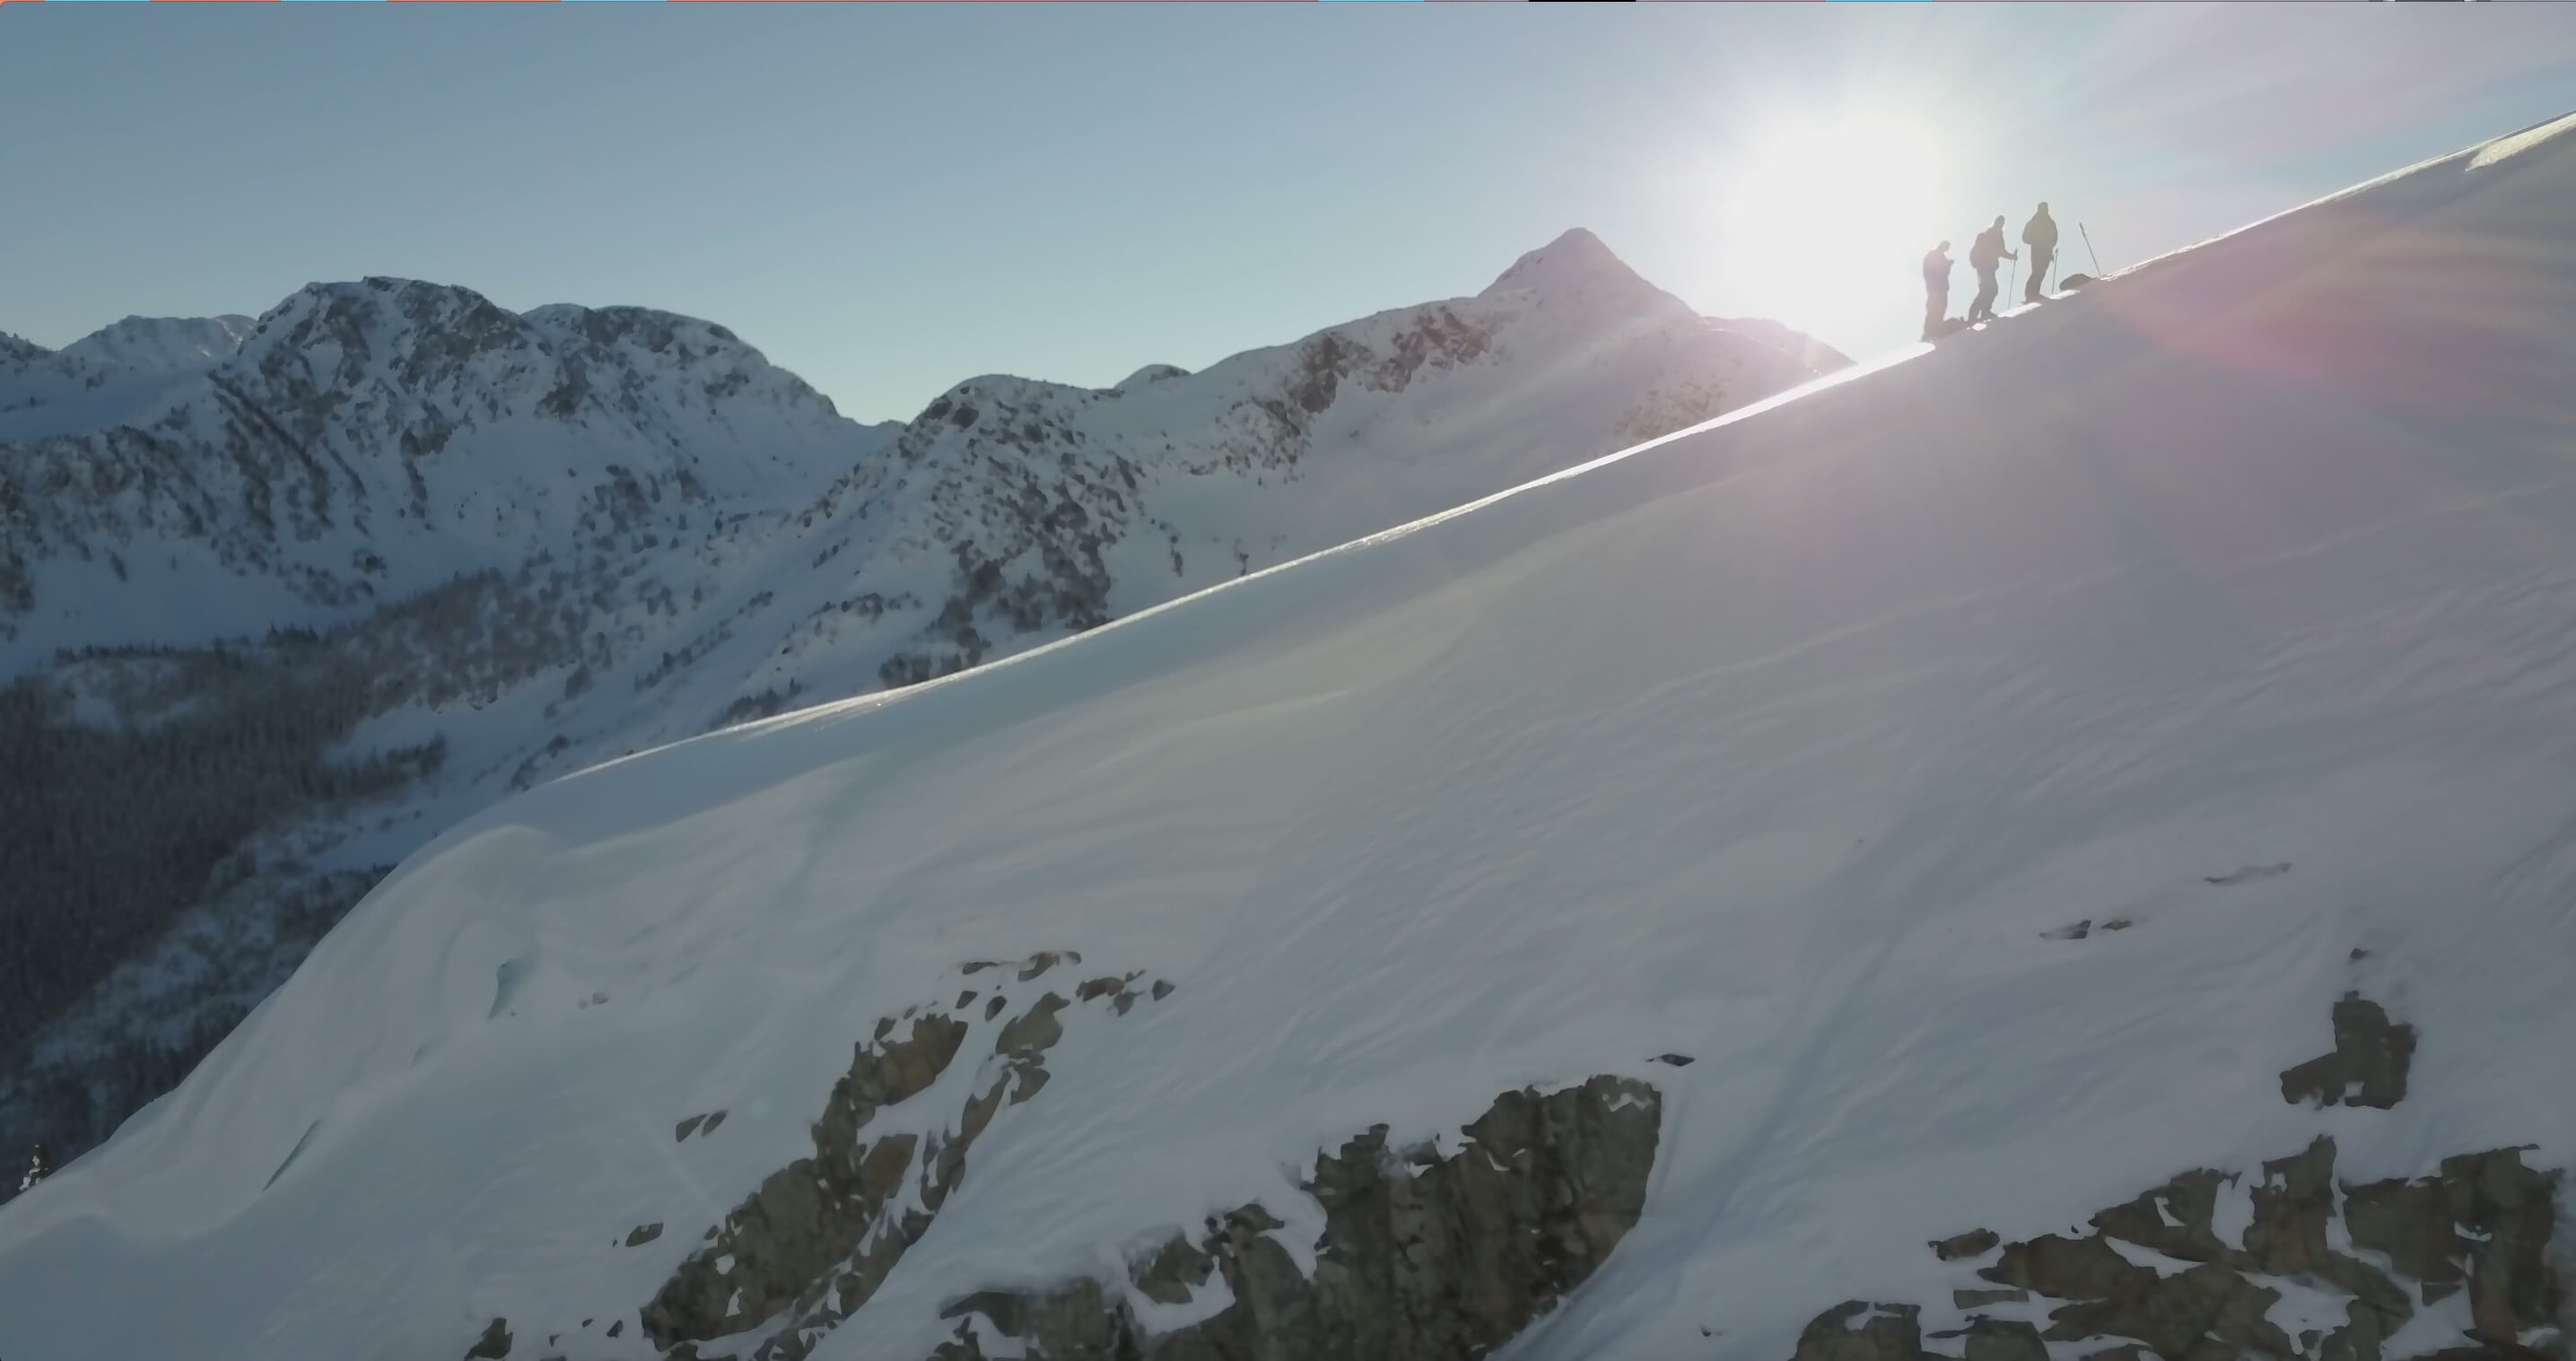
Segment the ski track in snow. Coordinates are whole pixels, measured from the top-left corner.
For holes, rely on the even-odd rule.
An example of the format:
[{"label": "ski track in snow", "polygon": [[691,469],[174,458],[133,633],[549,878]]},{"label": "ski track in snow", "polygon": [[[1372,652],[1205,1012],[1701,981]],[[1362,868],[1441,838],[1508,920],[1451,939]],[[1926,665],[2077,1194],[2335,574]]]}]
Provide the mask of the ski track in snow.
[{"label": "ski track in snow", "polygon": [[[683,742],[567,777],[470,818],[405,863],[186,1084],[0,1217],[0,1346],[13,1356],[371,1357],[461,1350],[491,1315],[606,1357],[651,1353],[573,1325],[630,1314],[762,1175],[804,1152],[808,1121],[876,1018],[949,1001],[962,961],[1078,949],[1081,975],[1146,970],[1179,990],[1132,1015],[1070,1023],[1044,1094],[997,1117],[930,1231],[816,1358],[920,1357],[947,1332],[939,1307],[969,1290],[1114,1270],[1119,1250],[1256,1198],[1313,1237],[1293,1180],[1318,1152],[1382,1121],[1399,1141],[1453,1130],[1506,1088],[1624,1072],[1667,1093],[1648,1209],[1605,1268],[1504,1359],[1786,1357],[1806,1320],[1842,1299],[1938,1300],[1957,1279],[1923,1244],[1970,1227],[2049,1233],[2191,1166],[2247,1169],[2332,1133],[2345,1180],[2424,1173],[2446,1153],[2517,1143],[2557,1166],[2576,1148],[2576,1038],[2562,983],[2576,936],[2576,412],[2576,142],[2540,137],[2499,158],[2465,152],[2123,273],[1996,330],[956,677]],[[2409,1096],[2392,1111],[2286,1105],[2276,1074],[2331,1047],[2329,1004],[2358,985],[2420,1031]],[[672,1121],[721,1107],[722,1131],[675,1144]],[[641,1248],[605,1246],[647,1220],[670,1230]]]}]

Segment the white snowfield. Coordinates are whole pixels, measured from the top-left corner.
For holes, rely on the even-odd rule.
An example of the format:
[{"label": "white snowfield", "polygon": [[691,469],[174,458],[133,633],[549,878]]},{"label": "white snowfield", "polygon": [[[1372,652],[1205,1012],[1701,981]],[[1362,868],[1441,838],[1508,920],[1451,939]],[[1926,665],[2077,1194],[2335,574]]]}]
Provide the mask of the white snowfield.
[{"label": "white snowfield", "polygon": [[[2526,136],[2505,155],[2462,153],[2143,266],[1950,343],[961,676],[656,749],[511,798],[412,856],[182,1088],[0,1215],[0,1357],[281,1361],[458,1357],[490,1317],[507,1316],[520,1356],[649,1357],[634,1312],[764,1174],[811,1150],[808,1126],[876,1019],[953,998],[962,962],[1078,949],[1083,975],[1144,970],[1178,990],[1125,1016],[1071,1012],[1043,1093],[998,1115],[931,1229],[816,1357],[911,1361],[949,1332],[939,1307],[974,1288],[1117,1274],[1121,1252],[1254,1199],[1295,1220],[1297,1171],[1375,1122],[1401,1140],[1453,1133],[1505,1089],[1620,1072],[1661,1088],[1665,1121],[1646,1213],[1599,1274],[1508,1351],[1511,1359],[1786,1357],[1802,1324],[1844,1298],[1938,1301],[1958,1278],[1923,1243],[1973,1227],[2049,1233],[2191,1166],[2244,1168],[2333,1134],[2344,1179],[2427,1173],[2448,1153],[2527,1143],[2534,1166],[2565,1166],[2576,1136],[2576,316],[2576,136]],[[2410,1094],[2392,1110],[2290,1106],[2275,1075],[2332,1047],[2327,1009],[2352,988],[2419,1029]],[[674,1121],[721,1107],[722,1129],[675,1144]]]}]

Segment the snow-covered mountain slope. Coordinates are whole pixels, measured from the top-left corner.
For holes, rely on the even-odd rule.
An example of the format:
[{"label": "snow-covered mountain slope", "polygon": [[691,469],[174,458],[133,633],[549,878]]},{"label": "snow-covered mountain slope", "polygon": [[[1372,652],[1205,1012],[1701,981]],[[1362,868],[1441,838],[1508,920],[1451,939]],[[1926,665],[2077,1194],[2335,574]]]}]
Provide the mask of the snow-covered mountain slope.
[{"label": "snow-covered mountain slope", "polygon": [[802,514],[790,551],[802,560],[761,576],[777,619],[759,634],[762,676],[801,677],[808,692],[843,693],[937,676],[1537,477],[1783,390],[1848,361],[1798,336],[1703,317],[1640,278],[1579,228],[1518,262],[1481,295],[1385,312],[1284,345],[1238,355],[1195,375],[1161,367],[1103,391],[996,376],[966,381],[933,402],[895,444],[892,457],[857,464]]},{"label": "snow-covered mountain slope", "polygon": [[1508,1358],[2052,1356],[2362,1356],[2563,1354],[2564,1246],[2545,1178],[2576,1152],[2576,647],[2576,225],[2576,119],[2429,164],[2125,273],[1953,343],[950,679],[716,733],[551,782],[455,826],[378,888],[187,1082],[90,1156],[0,1211],[0,1347],[16,1361],[77,1357],[1474,1356],[1523,1327]]},{"label": "snow-covered mountain slope", "polygon": [[55,352],[0,333],[0,441],[99,430],[140,412],[163,393],[221,363],[237,350],[254,323],[250,317],[227,316],[183,319],[128,317]]},{"label": "snow-covered mountain slope", "polygon": [[255,326],[254,319],[236,314],[209,318],[146,318],[132,315],[70,344],[60,352],[64,357],[101,366],[167,372],[201,372],[230,358]]},{"label": "snow-covered mountain slope", "polygon": [[464,289],[386,279],[306,287],[257,320],[238,348],[153,409],[96,432],[22,441],[0,451],[0,495],[11,509],[0,544],[0,661],[13,671],[62,647],[136,642],[187,643],[274,626],[327,626],[468,571],[517,568],[541,551],[594,561],[631,554],[643,538],[686,533],[730,503],[791,504],[884,444],[891,430],[859,426],[720,327],[640,309],[545,308],[521,318]]},{"label": "snow-covered mountain slope", "polygon": [[788,706],[898,685],[1028,649],[1205,586],[1495,491],[1791,386],[1846,361],[1773,323],[1709,321],[1640,279],[1581,230],[1527,256],[1483,295],[1388,312],[1190,374],[1155,365],[1106,392],[994,376],[959,385],[906,426],[861,427],[717,326],[639,309],[547,307],[516,316],[463,289],[387,279],[309,287],[253,323],[240,349],[132,422],[0,449],[0,584],[16,588],[3,655],[33,669],[0,694],[0,753],[87,774],[48,806],[7,810],[45,872],[32,878],[67,957],[19,955],[24,987],[0,991],[0,1143],[84,1148],[199,1055],[375,877],[449,823],[517,787]]}]

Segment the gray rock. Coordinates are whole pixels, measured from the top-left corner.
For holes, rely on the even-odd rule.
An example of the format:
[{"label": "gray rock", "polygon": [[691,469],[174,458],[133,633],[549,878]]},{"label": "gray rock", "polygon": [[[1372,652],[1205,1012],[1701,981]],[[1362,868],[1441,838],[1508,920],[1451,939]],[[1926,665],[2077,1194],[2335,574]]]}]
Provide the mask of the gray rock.
[{"label": "gray rock", "polygon": [[[725,1336],[760,1324],[805,1298],[817,1299],[836,1284],[846,1301],[859,1281],[840,1282],[833,1275],[881,1223],[884,1209],[900,1188],[919,1141],[908,1133],[868,1143],[858,1136],[878,1110],[926,1090],[954,1057],[968,1030],[965,1023],[933,1014],[917,1019],[906,1039],[889,1044],[882,1039],[856,1047],[851,1069],[836,1085],[813,1131],[815,1153],[775,1172],[720,1225],[714,1241],[690,1255],[641,1313],[646,1336],[662,1348]],[[882,1249],[890,1237],[882,1233],[873,1241]]]},{"label": "gray rock", "polygon": [[1130,1266],[1130,1279],[1147,1298],[1159,1303],[1176,1305],[1187,1303],[1214,1272],[1215,1260],[1177,1234],[1153,1253]]},{"label": "gray rock", "polygon": [[[1002,1291],[980,1292],[948,1305],[942,1317],[957,1318],[980,1313],[1002,1332],[1029,1341],[1031,1353],[1065,1361],[1131,1361],[1139,1355],[1133,1320],[1123,1307],[1112,1307],[1097,1281],[1081,1277],[1054,1291],[1041,1294],[1018,1294]],[[970,1355],[980,1355],[969,1333],[964,1339]]]},{"label": "gray rock", "polygon": [[[2414,1317],[2417,1290],[2428,1303],[2466,1289],[2473,1323],[2458,1344],[2402,1361],[2567,1361],[2561,1320],[2569,1306],[2568,1283],[2551,1258],[2560,1174],[2527,1168],[2514,1148],[2449,1157],[2437,1176],[2337,1188],[2334,1141],[2320,1136],[2298,1154],[2264,1163],[2242,1247],[2229,1247],[2212,1229],[2217,1188],[2234,1174],[2198,1168],[2091,1217],[2098,1234],[2081,1238],[2047,1235],[2008,1244],[1977,1274],[2005,1288],[1953,1290],[1959,1310],[2038,1297],[2056,1302],[2044,1331],[1985,1316],[1930,1340],[1966,1339],[1962,1361],[2040,1361],[2054,1342],[2057,1355],[2100,1361],[2237,1361],[2250,1357],[2340,1361],[2389,1361],[2385,1344]],[[1908,1306],[1850,1301],[1818,1317],[1799,1342],[1798,1361],[1932,1361],[1946,1354],[1921,1349]],[[2267,1317],[2280,1294],[2252,1277],[2290,1279],[2345,1296],[2343,1325],[2290,1337]],[[2193,1264],[2169,1277],[2130,1261],[2111,1245],[2114,1238]],[[1994,1236],[1981,1231],[1932,1245],[1951,1260],[1994,1249]],[[2395,1273],[2334,1248],[2337,1213],[2353,1245],[2385,1256]]]},{"label": "gray rock", "polygon": [[1998,1235],[1989,1229],[1979,1228],[1931,1243],[1932,1249],[1941,1260],[1951,1261],[1980,1256],[1994,1249],[2000,1241]]},{"label": "gray rock", "polygon": [[1965,1334],[1964,1361],[2049,1361],[2050,1354],[2037,1329],[2027,1322],[2005,1321],[1980,1318],[1971,1322]]},{"label": "gray rock", "polygon": [[[1506,1092],[1466,1133],[1467,1145],[1445,1159],[1428,1149],[1389,1151],[1380,1126],[1319,1159],[1307,1188],[1326,1215],[1312,1280],[1274,1235],[1281,1223],[1258,1203],[1227,1214],[1196,1247],[1176,1237],[1129,1271],[1140,1293],[1167,1304],[1187,1301],[1211,1274],[1222,1275],[1233,1302],[1200,1324],[1157,1337],[1144,1337],[1118,1293],[1084,1280],[1041,1292],[978,1292],[951,1305],[950,1316],[979,1315],[1038,1361],[1099,1357],[1159,1361],[1447,1361],[1484,1356],[1509,1340],[1596,1270],[1639,1215],[1660,1129],[1660,1095],[1640,1082],[1604,1076],[1563,1092]],[[981,1355],[969,1331],[936,1352],[937,1361],[968,1361]]]},{"label": "gray rock", "polygon": [[[1001,1028],[992,1046],[1001,1070],[965,1101],[954,1128],[865,1137],[879,1111],[923,1094],[955,1063],[971,1024],[919,1006],[879,1021],[831,1092],[812,1130],[814,1152],[772,1173],[720,1223],[707,1228],[704,1242],[662,1285],[640,1316],[646,1336],[673,1361],[694,1357],[698,1344],[719,1338],[749,1361],[798,1361],[873,1295],[963,1179],[968,1151],[1007,1101],[1027,1101],[1047,1080],[1042,1057],[1063,1038],[1064,998],[1049,992]],[[982,962],[966,969],[1010,968],[1030,977],[1080,957],[1071,951],[1039,954],[1017,966]],[[1110,994],[1094,989],[1091,999],[1132,1000],[1128,977]],[[972,1355],[973,1334],[964,1331],[945,1354]],[[718,1111],[700,1126],[701,1135],[723,1116]],[[1078,1303],[1048,1305],[1049,1310],[1079,1309]]]},{"label": "gray rock", "polygon": [[2251,1284],[2231,1268],[2204,1262],[2167,1278],[2141,1268],[2144,1275],[2115,1296],[2071,1304],[2055,1311],[2045,1337],[2059,1342],[2100,1337],[2139,1338],[2165,1358],[2236,1357],[2250,1351],[2269,1356],[2289,1356],[2297,1351],[2289,1338],[2265,1316],[2280,1297],[2277,1291]]},{"label": "gray rock", "polygon": [[997,1041],[995,1052],[1009,1060],[1011,1069],[1020,1079],[1009,1097],[1013,1105],[1030,1099],[1050,1080],[1041,1056],[1063,1037],[1063,1029],[1056,1017],[1069,1003],[1060,995],[1050,992],[1043,995],[1028,1011],[1005,1025]]},{"label": "gray rock", "polygon": [[2090,1222],[2106,1236],[2142,1246],[2183,1261],[2226,1261],[2230,1251],[2211,1228],[2218,1185],[2233,1178],[2209,1169],[2188,1171],[2124,1204],[2097,1213]]},{"label": "gray rock", "polygon": [[2073,1240],[2056,1235],[2044,1235],[2027,1241],[2007,1245],[1997,1263],[1976,1273],[1987,1280],[2064,1300],[2134,1299],[2151,1288],[2155,1272],[2130,1262],[2098,1235]]},{"label": "gray rock", "polygon": [[2322,1276],[2332,1255],[2327,1245],[2326,1226],[2333,1209],[2333,1172],[2335,1146],[2331,1138],[2319,1137],[2297,1156],[2264,1162],[2264,1181],[2252,1189],[2253,1217],[2243,1236],[2245,1265],[2266,1273],[2302,1278]]},{"label": "gray rock", "polygon": [[2428,1304],[2468,1286],[2472,1317],[2478,1329],[2493,1338],[2515,1337],[2524,1329],[2555,1326],[2567,1304],[2565,1280],[2551,1269],[2548,1254],[2557,1215],[2556,1190],[2562,1174],[2524,1167],[2518,1149],[2501,1149],[2446,1158],[2439,1175],[2410,1182],[2392,1180],[2346,1188],[2346,1220],[2354,1244],[2386,1254],[2399,1272],[2418,1281]]},{"label": "gray rock", "polygon": [[1929,1355],[1922,1349],[1917,1307],[1909,1305],[1875,1304],[1853,1299],[1824,1312],[1802,1330],[1792,1361],[1917,1361]]},{"label": "gray rock", "polygon": [[2307,1100],[2322,1106],[2342,1103],[2386,1109],[2403,1099],[2416,1039],[2413,1026],[2392,1022],[2380,1005],[2349,992],[2332,1009],[2335,1051],[2281,1072],[2282,1097],[2293,1105]]},{"label": "gray rock", "polygon": [[499,1361],[507,1356],[514,1341],[503,1318],[495,1317],[465,1354],[466,1361]]}]

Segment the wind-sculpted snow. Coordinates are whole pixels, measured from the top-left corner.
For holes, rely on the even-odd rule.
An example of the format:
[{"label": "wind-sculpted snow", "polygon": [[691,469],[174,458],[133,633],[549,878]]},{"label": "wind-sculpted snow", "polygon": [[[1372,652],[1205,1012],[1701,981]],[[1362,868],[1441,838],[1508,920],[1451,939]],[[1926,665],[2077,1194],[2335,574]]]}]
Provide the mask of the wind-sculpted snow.
[{"label": "wind-sculpted snow", "polygon": [[[1215,1218],[1285,1310],[1378,1279],[1339,1260],[1319,1159],[1353,1143],[1472,1168],[1493,1146],[1460,1138],[1504,1093],[1652,1089],[1656,1138],[1635,1221],[1498,1358],[2023,1358],[2048,1352],[2498,1357],[2563,1354],[2566,1250],[2551,1179],[2576,1155],[2576,1020],[2564,982],[2576,917],[2576,139],[2525,139],[2507,154],[2452,156],[2010,315],[1998,327],[1154,609],[1122,609],[1118,555],[1173,551],[1141,530],[1198,485],[1087,451],[1110,433],[1230,432],[1239,476],[1394,509],[1525,383],[1484,367],[1533,312],[1501,295],[1381,318],[1109,398],[992,379],[960,387],[813,521],[919,533],[918,605],[982,632],[1046,560],[1098,534],[1114,623],[959,675],[757,721],[546,782],[456,824],[379,886],[188,1080],[99,1149],[0,1210],[0,1351],[16,1356],[463,1356],[634,1358],[747,1354],[719,1241],[780,1242],[794,1346],[819,1361],[1052,1351],[1058,1337],[1272,1339],[1187,1259]],[[989,1023],[961,970],[1042,949],[1174,990],[1047,1049],[1045,1091],[992,1117],[926,1227],[910,1224],[929,1134],[959,1129],[996,1076],[952,1062],[863,1134],[834,1121],[836,1085],[932,1011]],[[901,1171],[858,1164],[830,1236],[743,1236],[801,1203],[780,1170],[918,1134]],[[1094,529],[1054,512],[1075,475],[1120,491]],[[940,496],[975,477],[1030,497],[986,519]],[[991,591],[928,524],[971,525]],[[902,1241],[846,1318],[836,1282]],[[1435,420],[1402,454],[1370,435],[1408,422],[1412,396]],[[1437,318],[1397,392],[1387,365]]]},{"label": "wind-sculpted snow", "polygon": [[[1390,312],[1192,374],[1153,365],[1108,392],[997,376],[962,383],[906,425],[860,426],[721,326],[644,309],[547,306],[517,315],[466,289],[389,278],[309,286],[253,322],[123,324],[73,347],[98,359],[223,353],[141,407],[0,448],[0,663],[23,668],[12,713],[87,725],[77,741],[180,725],[103,765],[141,772],[158,746],[203,744],[214,727],[287,744],[307,785],[343,788],[332,761],[364,769],[386,752],[443,750],[433,774],[397,791],[299,802],[234,838],[252,798],[162,867],[156,882],[206,878],[203,894],[164,901],[93,876],[77,888],[148,928],[101,933],[59,893],[25,901],[56,926],[19,937],[64,943],[19,961],[84,998],[31,1039],[17,1018],[36,995],[0,1007],[0,1147],[32,1139],[82,1149],[158,1087],[114,1074],[179,1072],[289,965],[350,884],[493,798],[655,744],[1012,655],[1217,583],[1492,492],[1775,392],[1843,361],[1770,324],[1702,320],[1578,232],[1530,256],[1487,295]],[[282,696],[327,684],[336,702],[274,713],[231,694],[173,694],[166,676],[244,672]],[[197,769],[101,794],[143,811],[135,826],[192,820],[165,793],[224,782]],[[116,860],[85,841],[43,850],[47,865]],[[127,1060],[138,1037],[189,1037]]]}]

